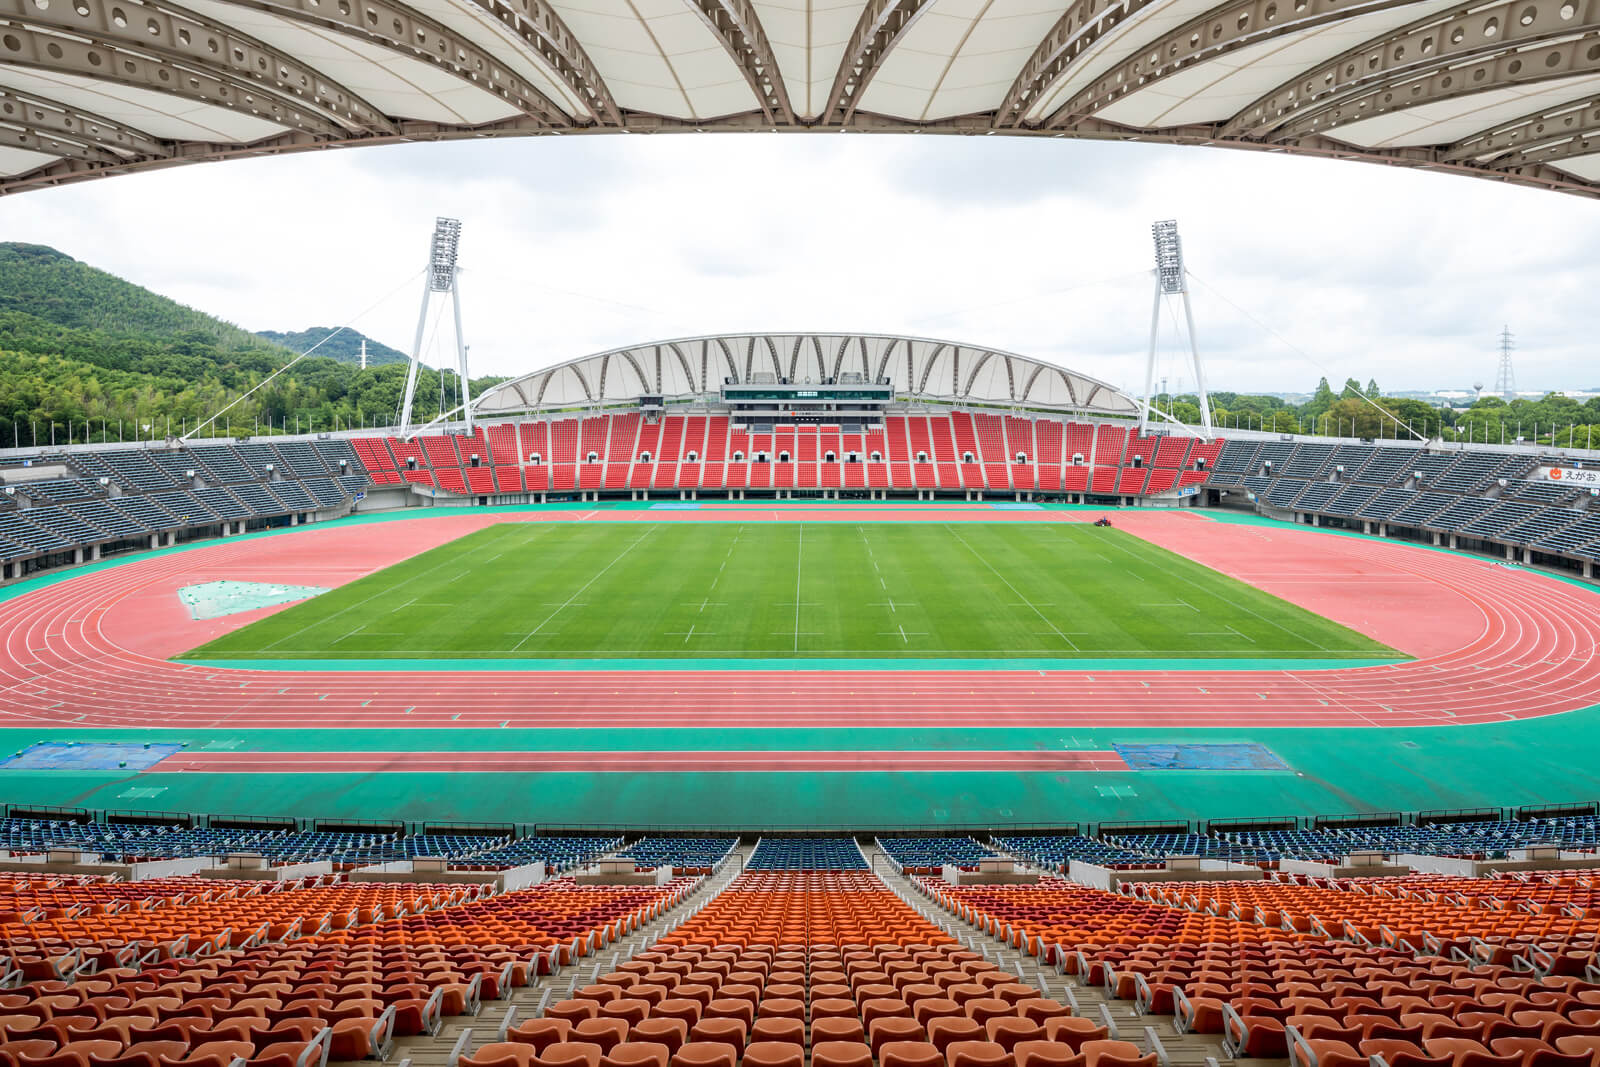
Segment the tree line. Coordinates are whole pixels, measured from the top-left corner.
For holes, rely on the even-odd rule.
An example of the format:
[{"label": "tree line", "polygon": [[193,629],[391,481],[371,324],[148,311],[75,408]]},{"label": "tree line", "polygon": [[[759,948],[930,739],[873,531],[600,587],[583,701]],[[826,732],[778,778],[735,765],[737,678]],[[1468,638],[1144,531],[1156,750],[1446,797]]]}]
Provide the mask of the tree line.
[{"label": "tree line", "polygon": [[[1510,401],[1486,394],[1462,406],[1438,406],[1415,398],[1384,396],[1375,380],[1364,386],[1350,378],[1337,393],[1323,377],[1308,402],[1296,404],[1278,397],[1222,391],[1210,393],[1214,425],[1220,428],[1239,428],[1283,433],[1366,438],[1421,439],[1498,444],[1522,442],[1587,449],[1600,440],[1600,396],[1583,402],[1554,391],[1536,400],[1520,397]],[[1162,395],[1154,404],[1190,426],[1199,423],[1200,411],[1196,394]]]},{"label": "tree line", "polygon": [[[187,434],[292,361],[298,353],[41,246],[0,243],[0,448],[145,440]],[[305,358],[202,429],[202,436],[257,435],[341,430],[392,424],[399,409],[408,365],[392,362],[362,370],[352,363],[316,355]],[[460,383],[453,371],[424,370],[419,377],[413,409],[423,421],[459,403]],[[502,379],[485,378],[473,382],[474,393]]]}]

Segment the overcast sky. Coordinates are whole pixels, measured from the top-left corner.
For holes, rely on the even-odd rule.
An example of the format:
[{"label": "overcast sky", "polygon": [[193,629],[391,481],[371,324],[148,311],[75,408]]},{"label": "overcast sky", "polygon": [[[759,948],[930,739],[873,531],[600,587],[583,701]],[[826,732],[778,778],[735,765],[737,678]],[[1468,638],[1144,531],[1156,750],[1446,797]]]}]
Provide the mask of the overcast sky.
[{"label": "overcast sky", "polygon": [[[436,214],[462,218],[462,299],[474,374],[514,374],[619,345],[701,333],[803,329],[917,334],[989,345],[1061,363],[1130,387],[1141,379],[1150,310],[1151,221],[1178,218],[1192,275],[1197,334],[1213,389],[1308,390],[1319,377],[1377,379],[1383,388],[1462,388],[1494,380],[1502,324],[1516,333],[1518,386],[1524,390],[1600,388],[1600,202],[1443,175],[1235,151],[995,137],[732,134],[727,135],[570,137],[357,149],[185,167],[0,198],[0,239],[39,242],[252,330],[348,324],[402,351],[411,343],[428,240]],[[1163,313],[1162,374],[1191,388],[1174,307]],[[445,353],[448,321],[428,352]]]}]

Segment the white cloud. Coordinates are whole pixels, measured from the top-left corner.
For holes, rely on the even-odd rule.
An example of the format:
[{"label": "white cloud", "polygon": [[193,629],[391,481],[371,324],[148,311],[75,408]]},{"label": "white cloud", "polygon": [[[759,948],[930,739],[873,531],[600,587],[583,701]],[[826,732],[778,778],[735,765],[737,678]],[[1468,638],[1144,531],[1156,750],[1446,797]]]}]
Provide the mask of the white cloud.
[{"label": "white cloud", "polygon": [[[45,244],[254,330],[341,324],[378,302],[355,326],[401,350],[410,345],[426,242],[436,213],[463,218],[463,297],[475,372],[514,373],[616,345],[690,333],[795,328],[905,332],[967,340],[1052,359],[1125,385],[1140,378],[1149,311],[1149,222],[1178,217],[1194,275],[1197,330],[1214,389],[1307,389],[1319,376],[1376,378],[1386,387],[1463,387],[1494,376],[1496,333],[1507,322],[1519,336],[1519,376],[1524,389],[1600,386],[1593,364],[1600,208],[1591,200],[1406,170],[1216,150],[997,138],[734,135],[683,137],[575,137],[325,152],[153,172],[0,199],[0,236]],[[1168,316],[1162,372],[1188,382]]]}]

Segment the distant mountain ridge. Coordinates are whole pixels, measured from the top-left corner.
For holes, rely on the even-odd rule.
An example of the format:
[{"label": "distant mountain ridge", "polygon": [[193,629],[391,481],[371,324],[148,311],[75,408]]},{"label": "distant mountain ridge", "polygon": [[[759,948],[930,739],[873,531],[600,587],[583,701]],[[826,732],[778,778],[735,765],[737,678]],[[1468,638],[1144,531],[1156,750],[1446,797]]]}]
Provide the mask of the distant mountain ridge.
[{"label": "distant mountain ridge", "polygon": [[[357,369],[362,334],[347,329],[267,383],[267,378],[332,331],[328,327],[259,335],[153,292],[45,245],[0,242],[0,447],[31,447],[60,442],[136,440],[153,432],[180,434],[203,424],[206,434],[289,432],[387,425],[396,417],[404,387],[407,360],[401,352],[368,339],[369,367]],[[454,405],[460,392],[449,370],[419,376],[414,407],[429,417]],[[448,396],[440,399],[441,377]],[[221,412],[214,426],[206,420]]]},{"label": "distant mountain ridge", "polygon": [[315,355],[359,365],[361,342],[366,340],[368,367],[405,362],[410,358],[403,353],[349,328],[336,333],[334,328],[318,326],[296,332],[258,331],[257,336],[297,352],[303,352],[321,343],[320,347],[316,348]]}]

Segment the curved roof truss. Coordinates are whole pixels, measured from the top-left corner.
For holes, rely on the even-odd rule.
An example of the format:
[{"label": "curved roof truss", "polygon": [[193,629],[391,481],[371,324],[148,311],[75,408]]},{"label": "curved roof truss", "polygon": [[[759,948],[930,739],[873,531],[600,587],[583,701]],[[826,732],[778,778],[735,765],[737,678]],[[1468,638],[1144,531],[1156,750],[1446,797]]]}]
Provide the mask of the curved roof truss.
[{"label": "curved roof truss", "polygon": [[783,378],[802,383],[858,375],[869,381],[887,380],[894,387],[897,399],[1039,408],[1102,415],[1137,415],[1140,402],[1118,388],[1093,377],[1010,352],[956,342],[890,335],[792,333],[707,336],[660,341],[624,347],[560,363],[495,385],[474,400],[473,410],[478,417],[628,403],[643,395],[661,395],[670,399],[711,399],[726,382],[741,384]]},{"label": "curved roof truss", "polygon": [[845,130],[1066,137],[1239,147],[1434,169],[1594,196],[1600,190],[1600,0],[984,0],[846,0],[834,5],[794,5],[775,0],[654,0],[650,4],[541,0],[11,0],[0,0],[0,193],[194,161],[395,142],[616,131]]}]

